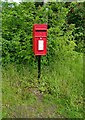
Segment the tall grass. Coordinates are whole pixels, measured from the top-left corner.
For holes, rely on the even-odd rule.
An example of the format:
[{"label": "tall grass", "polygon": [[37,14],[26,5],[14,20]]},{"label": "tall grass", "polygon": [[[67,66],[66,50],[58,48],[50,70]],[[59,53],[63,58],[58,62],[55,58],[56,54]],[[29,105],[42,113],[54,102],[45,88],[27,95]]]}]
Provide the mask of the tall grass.
[{"label": "tall grass", "polygon": [[[76,54],[74,58],[72,57],[66,57],[68,58],[60,61],[55,61],[57,62],[51,65],[53,65],[51,69],[51,66],[47,72],[46,74],[46,68],[44,71],[42,76],[43,76],[41,81],[42,85],[45,89],[44,90],[48,91],[46,92],[52,94],[55,98],[56,104],[60,103],[58,104],[63,107],[60,107],[60,112],[67,116],[71,118],[80,117],[84,116],[83,115],[83,56],[81,54],[75,53]],[[42,84],[45,83],[44,85]]]},{"label": "tall grass", "polygon": [[31,68],[28,66],[11,64],[11,65],[4,66],[2,70],[3,76],[2,74],[3,81],[2,85],[3,87],[2,91],[3,95],[3,117],[9,117],[13,110],[17,105],[21,105],[25,104],[25,105],[29,104],[33,104],[37,102],[36,96],[35,96],[31,93],[30,88],[37,88],[43,95],[43,101],[41,102],[47,102],[49,105],[49,100],[57,106],[56,112],[68,118],[80,118],[82,117],[83,109],[83,58],[81,54],[77,54],[75,58],[70,58],[59,61],[56,61],[49,66],[42,65],[41,73],[41,77],[39,81],[37,78],[37,66],[36,68],[32,66]]}]

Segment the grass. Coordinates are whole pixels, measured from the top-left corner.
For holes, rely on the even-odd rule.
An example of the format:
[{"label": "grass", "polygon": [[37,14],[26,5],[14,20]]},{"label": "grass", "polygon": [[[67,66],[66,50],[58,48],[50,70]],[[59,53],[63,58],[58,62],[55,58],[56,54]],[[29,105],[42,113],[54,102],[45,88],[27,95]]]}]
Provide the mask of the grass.
[{"label": "grass", "polygon": [[3,118],[8,118],[12,117],[16,118],[17,117],[22,118],[26,117],[31,118],[82,118],[83,114],[83,64],[82,57],[83,56],[79,55],[74,59],[68,59],[68,61],[61,61],[57,62],[51,66],[46,66],[42,65],[42,72],[40,80],[37,79],[37,68],[30,68],[26,66],[22,66],[18,65],[19,66],[14,65],[14,64],[3,67],[2,72],[2,77],[3,81],[2,86],[2,92],[3,96],[2,97],[3,105],[3,109],[2,114]]}]

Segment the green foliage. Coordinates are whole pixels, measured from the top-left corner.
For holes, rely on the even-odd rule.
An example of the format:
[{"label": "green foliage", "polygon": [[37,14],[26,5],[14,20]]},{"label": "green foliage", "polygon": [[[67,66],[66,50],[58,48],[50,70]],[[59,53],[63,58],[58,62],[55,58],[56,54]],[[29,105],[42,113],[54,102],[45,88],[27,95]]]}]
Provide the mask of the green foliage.
[{"label": "green foliage", "polygon": [[[3,17],[2,36],[3,38],[2,45],[3,43],[2,52],[3,63],[8,63],[12,62],[21,63],[25,64],[34,65],[34,61],[36,64],[36,60],[33,54],[32,49],[32,28],[34,23],[47,23],[48,21],[48,52],[47,56],[42,58],[42,63],[47,65],[50,64],[53,58],[53,57],[57,57],[57,59],[61,59],[62,54],[64,57],[65,55],[68,51],[71,52],[73,52],[72,51],[76,45],[74,42],[74,38],[72,34],[73,30],[75,27],[72,25],[68,26],[68,28],[65,32],[64,30],[66,22],[65,19],[68,12],[68,8],[66,8],[64,3],[48,3],[44,6],[39,6],[36,8],[34,3],[30,3],[30,2],[27,3],[23,2],[18,5],[15,3],[4,3],[3,6],[2,19]],[[47,16],[49,17],[46,17]]]},{"label": "green foliage", "polygon": [[[11,105],[13,109],[15,104],[21,105],[22,104],[26,104],[24,105],[36,103],[36,100],[37,96],[33,96],[35,95],[30,93],[35,92],[35,87],[38,91],[38,97],[40,97],[39,94],[43,95],[44,101],[46,98],[48,102],[50,100],[57,105],[58,105],[58,108],[54,114],[58,113],[63,115],[61,116],[63,116],[71,118],[82,117],[83,86],[82,84],[83,82],[83,56],[82,54],[75,51],[75,47],[81,49],[82,52],[82,49],[81,44],[84,36],[82,31],[76,22],[77,17],[74,16],[76,15],[70,16],[70,17],[74,19],[75,17],[75,21],[68,21],[71,23],[67,23],[68,19],[70,19],[68,15],[72,5],[74,6],[78,5],[77,3],[73,3],[69,5],[68,4],[68,8],[65,3],[52,2],[49,2],[43,6],[43,5],[38,3],[24,2],[19,4],[13,3],[8,3],[6,2],[1,5],[3,6],[2,15],[3,20],[2,23],[2,61],[4,66],[6,66],[5,68],[3,67],[3,103],[4,105],[3,110],[5,114],[2,116],[10,116],[12,112],[9,108]],[[34,23],[48,23],[48,34],[47,55],[42,57],[41,59],[42,65],[42,69],[41,78],[38,82],[37,77],[37,57],[34,56],[32,49],[32,28]],[[78,41],[78,45],[75,41],[77,34],[79,39]],[[78,10],[76,6],[75,11],[77,15]],[[82,20],[83,20],[82,13],[81,16],[79,11],[79,15],[80,15]],[[77,21],[83,26],[81,21]],[[78,31],[77,33],[78,26],[80,31],[81,32]],[[49,115],[48,115],[48,117],[53,117]],[[33,88],[32,90],[29,88]],[[72,15],[71,12],[70,15]],[[9,65],[12,64],[14,65]],[[12,98],[11,96],[12,93]]]},{"label": "green foliage", "polygon": [[[54,100],[57,105],[60,105],[58,111],[66,116],[69,116],[69,118],[82,118],[83,114],[83,55],[79,54],[76,52],[74,52],[74,55],[70,53],[66,59],[58,60],[57,60],[55,64],[52,64],[52,67],[45,67],[43,71],[42,76],[40,80],[40,84],[39,89],[42,93],[49,97],[49,95],[51,95],[52,99],[54,95]],[[49,101],[49,98],[48,99]]]},{"label": "green foliage", "polygon": [[[83,110],[83,62],[82,55],[74,52],[74,56],[70,55],[69,57],[68,55],[68,59],[60,61],[56,61],[56,63],[49,66],[43,66],[42,72],[40,80],[37,80],[37,70],[32,67],[32,69],[29,68],[29,67],[22,65],[8,65],[2,69],[3,85],[2,83],[3,89],[2,88],[3,96],[3,117],[12,117],[14,116],[12,115],[19,116],[24,112],[25,108],[22,110],[20,109],[19,115],[18,113],[17,112],[18,110],[17,106],[24,106],[22,105],[27,106],[26,113],[28,113],[28,115],[31,115],[32,110],[28,110],[29,108],[28,106],[31,106],[32,109],[36,108],[32,117],[36,114],[36,117],[38,117],[38,113],[44,115],[43,112],[45,108],[46,117],[49,117],[48,112],[46,108],[50,105],[51,107],[49,110],[53,109],[50,114],[50,117],[58,117],[59,113],[60,114],[62,118],[63,116],[67,118],[82,118]],[[54,104],[55,108],[54,115],[53,112],[54,108],[51,106],[53,106]],[[15,113],[17,113],[18,114],[15,115]],[[47,105],[47,106],[45,105],[46,103]],[[23,114],[22,118],[24,116]],[[37,109],[37,114],[36,112]]]},{"label": "green foliage", "polygon": [[25,64],[29,61],[29,63],[33,62],[29,60],[32,60],[33,55],[32,50],[32,29],[34,16],[32,15],[34,14],[33,11],[35,11],[35,7],[33,3],[22,3],[19,5],[14,4],[13,3],[11,8],[10,6],[11,4],[8,4],[6,3],[8,7],[9,8],[3,7],[3,11],[2,16],[3,14],[3,27],[2,25],[3,29],[2,36],[4,38],[3,41],[3,45],[2,50],[3,52],[2,56],[3,54],[3,60],[4,64],[6,62],[15,62],[16,60],[16,63],[21,63],[21,62]]},{"label": "green foliage", "polygon": [[67,16],[67,20],[69,24],[75,24],[75,28],[73,32],[75,39],[77,45],[75,50],[79,52],[84,52],[84,46],[85,48],[84,44],[85,32],[85,8],[84,10],[85,6],[85,2],[80,3],[72,2],[71,4],[70,2],[69,8],[69,12]]}]

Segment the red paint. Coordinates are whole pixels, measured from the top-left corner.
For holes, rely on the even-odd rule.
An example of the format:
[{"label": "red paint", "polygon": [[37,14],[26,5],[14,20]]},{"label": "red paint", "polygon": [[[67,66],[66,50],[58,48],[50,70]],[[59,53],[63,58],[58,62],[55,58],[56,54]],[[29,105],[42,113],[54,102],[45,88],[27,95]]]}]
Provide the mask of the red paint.
[{"label": "red paint", "polygon": [[[35,55],[46,55],[47,51],[47,24],[34,24],[33,27],[33,50]],[[38,43],[44,43],[42,44],[44,45],[40,44]],[[42,42],[42,41],[43,41],[44,42]],[[40,50],[39,51],[39,49],[40,49]]]}]

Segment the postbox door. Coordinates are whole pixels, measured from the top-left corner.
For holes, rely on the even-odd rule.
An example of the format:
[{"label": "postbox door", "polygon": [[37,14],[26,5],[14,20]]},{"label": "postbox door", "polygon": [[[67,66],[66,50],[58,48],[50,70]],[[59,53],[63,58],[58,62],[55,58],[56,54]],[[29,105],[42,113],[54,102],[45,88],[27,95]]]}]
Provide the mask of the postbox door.
[{"label": "postbox door", "polygon": [[46,55],[47,50],[46,49],[46,42],[47,44],[46,38],[42,38],[39,37],[35,38],[35,55]]}]

